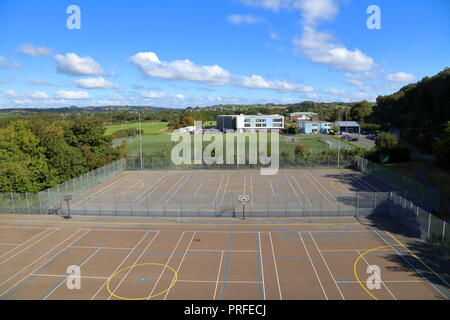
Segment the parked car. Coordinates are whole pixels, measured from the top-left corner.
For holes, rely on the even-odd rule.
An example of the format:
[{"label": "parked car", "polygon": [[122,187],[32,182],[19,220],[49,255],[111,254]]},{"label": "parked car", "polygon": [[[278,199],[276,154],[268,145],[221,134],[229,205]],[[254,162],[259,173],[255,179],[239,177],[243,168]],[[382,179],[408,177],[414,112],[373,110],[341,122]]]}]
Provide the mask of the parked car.
[{"label": "parked car", "polygon": [[370,133],[372,134],[370,134],[366,137],[371,140],[377,140],[377,138],[378,138],[376,134]]}]

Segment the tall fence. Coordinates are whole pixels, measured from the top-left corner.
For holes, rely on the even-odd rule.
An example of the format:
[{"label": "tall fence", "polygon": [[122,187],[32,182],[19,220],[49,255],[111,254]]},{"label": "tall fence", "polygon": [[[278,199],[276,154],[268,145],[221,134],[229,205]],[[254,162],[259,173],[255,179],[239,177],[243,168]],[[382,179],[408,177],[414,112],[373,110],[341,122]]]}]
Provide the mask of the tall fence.
[{"label": "tall fence", "polygon": [[440,193],[432,188],[405,176],[402,175],[390,169],[374,163],[364,158],[355,155],[354,160],[354,167],[366,175],[383,182],[385,185],[389,186],[392,191],[400,192],[403,197],[411,201],[425,209],[432,212],[436,212],[439,210],[440,200]]},{"label": "tall fence", "polygon": [[442,220],[418,206],[413,202],[403,197],[399,194],[391,191],[389,199],[392,204],[389,208],[388,212],[388,216],[400,224],[411,233],[411,235],[428,241],[434,243],[445,244],[446,246],[450,246],[450,229],[448,223]]},{"label": "tall fence", "polygon": [[81,194],[86,192],[91,188],[120,173],[126,170],[126,160],[122,159],[108,165],[87,173],[83,175],[38,193],[0,193],[0,213],[31,214],[46,214],[53,209],[58,209],[62,206],[65,196],[69,194]]},{"label": "tall fence", "polygon": [[[164,157],[143,157],[141,166],[141,157],[129,157],[127,160],[127,170],[141,170],[142,168],[146,170],[219,170],[258,169],[265,167],[270,167],[270,165],[252,164],[250,165],[247,158],[245,164],[238,164],[235,158],[234,164],[212,164],[212,165],[204,163],[200,164],[185,164],[177,165],[172,162],[170,158]],[[279,168],[286,169],[293,168],[348,168],[354,165],[354,156],[349,154],[343,154],[339,156],[335,155],[310,154],[308,157],[296,157],[290,156],[286,157],[282,156],[279,157]]]},{"label": "tall fence", "polygon": [[342,139],[336,139],[326,135],[322,135],[321,138],[332,150],[347,150],[349,151],[357,149],[356,147],[343,141],[339,141]]},{"label": "tall fence", "polygon": [[[220,196],[210,194],[186,195],[179,193],[167,194],[141,193],[129,194],[117,193],[116,191],[100,192],[93,187],[127,170],[140,170],[140,158],[123,159],[39,193],[0,193],[0,213],[31,214],[48,214],[57,211],[61,214],[68,213],[63,199],[67,195],[72,195],[71,213],[76,215],[109,216],[183,217],[230,217],[241,218],[245,211],[245,217],[327,217],[340,216],[373,217],[386,216],[401,224],[416,236],[434,243],[444,243],[450,246],[450,231],[447,223],[439,219],[423,206],[428,195],[426,190],[409,181],[392,177],[393,173],[362,158],[349,156],[339,160],[339,167],[354,165],[364,173],[391,184],[400,191],[384,192],[324,193],[311,193],[275,195],[269,194],[252,194],[250,202],[245,207],[239,202],[236,194],[223,192]],[[307,158],[287,158],[280,162],[280,168],[338,167],[338,160],[325,157]],[[175,166],[166,159],[158,158],[147,158],[144,169],[211,169],[215,166]],[[216,166],[216,169],[236,169],[236,165],[232,166]],[[417,194],[423,198],[418,202]],[[250,167],[242,164],[240,168]],[[409,191],[401,191],[402,188]]]}]

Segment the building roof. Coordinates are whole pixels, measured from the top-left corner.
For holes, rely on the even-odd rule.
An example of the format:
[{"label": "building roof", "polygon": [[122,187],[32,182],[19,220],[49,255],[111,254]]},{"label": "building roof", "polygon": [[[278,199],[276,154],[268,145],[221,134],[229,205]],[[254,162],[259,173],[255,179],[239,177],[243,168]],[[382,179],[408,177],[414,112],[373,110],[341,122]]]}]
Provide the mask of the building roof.
[{"label": "building roof", "polygon": [[353,121],[337,121],[336,124],[337,125],[341,127],[360,127],[360,126],[357,122]]},{"label": "building roof", "polygon": [[290,113],[290,116],[301,115],[317,115],[317,113],[311,112],[293,112],[295,113]]}]

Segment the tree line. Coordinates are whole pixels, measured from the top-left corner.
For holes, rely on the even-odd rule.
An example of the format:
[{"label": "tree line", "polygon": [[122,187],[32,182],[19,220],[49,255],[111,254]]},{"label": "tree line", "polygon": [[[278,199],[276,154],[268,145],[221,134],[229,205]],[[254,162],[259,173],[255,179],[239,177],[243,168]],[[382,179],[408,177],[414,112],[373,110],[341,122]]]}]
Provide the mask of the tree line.
[{"label": "tree line", "polygon": [[111,162],[127,156],[127,145],[112,148],[112,136],[106,136],[102,121],[79,116],[69,120],[63,120],[56,117],[34,116],[27,119],[4,121],[0,126],[0,192],[38,192],[61,183],[108,164]]}]

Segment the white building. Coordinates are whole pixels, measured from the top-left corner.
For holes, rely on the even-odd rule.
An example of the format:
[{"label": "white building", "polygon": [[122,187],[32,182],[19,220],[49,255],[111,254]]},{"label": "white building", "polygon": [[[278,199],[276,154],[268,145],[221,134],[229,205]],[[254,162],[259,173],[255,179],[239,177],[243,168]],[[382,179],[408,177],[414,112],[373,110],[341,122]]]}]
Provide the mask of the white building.
[{"label": "white building", "polygon": [[284,117],[280,115],[222,115],[217,117],[217,128],[223,132],[230,132],[232,129],[236,132],[252,132],[265,131],[269,132],[278,131],[284,128]]}]

